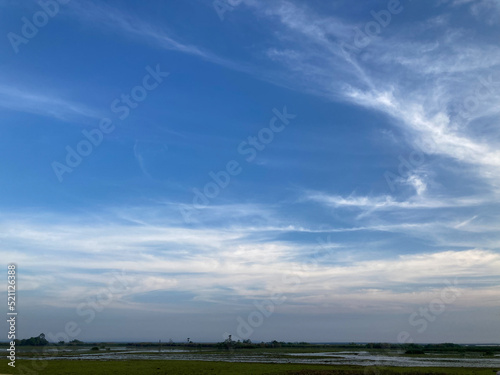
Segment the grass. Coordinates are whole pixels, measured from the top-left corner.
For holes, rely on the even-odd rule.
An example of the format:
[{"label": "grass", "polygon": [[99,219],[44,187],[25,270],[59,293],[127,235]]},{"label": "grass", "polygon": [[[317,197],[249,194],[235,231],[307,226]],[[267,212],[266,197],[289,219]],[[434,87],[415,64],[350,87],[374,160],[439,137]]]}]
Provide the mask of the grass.
[{"label": "grass", "polygon": [[47,375],[120,375],[128,374],[155,375],[173,374],[178,375],[234,375],[356,375],[488,375],[493,375],[496,371],[486,368],[417,368],[383,367],[337,366],[299,364],[230,363],[226,362],[159,360],[104,361],[76,360],[17,361],[15,370],[6,365],[8,360],[4,359],[0,364],[0,374]]}]

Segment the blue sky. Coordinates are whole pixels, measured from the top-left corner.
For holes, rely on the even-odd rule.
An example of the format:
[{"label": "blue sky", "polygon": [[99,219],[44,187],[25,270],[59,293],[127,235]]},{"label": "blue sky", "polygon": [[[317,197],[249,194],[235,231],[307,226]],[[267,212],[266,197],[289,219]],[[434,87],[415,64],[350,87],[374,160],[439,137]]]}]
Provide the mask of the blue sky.
[{"label": "blue sky", "polygon": [[0,227],[2,268],[15,261],[19,270],[19,334],[24,338],[43,332],[57,337],[71,321],[78,327],[67,337],[83,340],[167,340],[220,341],[228,334],[250,340],[333,341],[497,342],[500,331],[499,147],[500,51],[498,44],[500,2],[493,0],[385,1],[359,2],[345,1],[253,0],[119,1],[21,2],[1,0],[1,8],[0,141]]}]

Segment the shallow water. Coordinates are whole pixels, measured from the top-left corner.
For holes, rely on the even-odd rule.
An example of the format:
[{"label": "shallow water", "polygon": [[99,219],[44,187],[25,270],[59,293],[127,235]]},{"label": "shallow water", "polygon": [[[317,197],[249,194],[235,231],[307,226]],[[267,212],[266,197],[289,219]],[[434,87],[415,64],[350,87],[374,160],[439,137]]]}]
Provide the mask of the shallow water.
[{"label": "shallow water", "polygon": [[[152,350],[121,348],[126,351],[105,351],[93,353],[85,353],[63,356],[50,356],[45,359],[60,360],[136,360],[140,359],[161,360],[185,360],[208,361],[243,362],[282,363],[322,364],[341,365],[382,366],[411,367],[469,367],[500,368],[500,358],[448,358],[433,356],[428,358],[418,357],[398,356],[396,351],[392,355],[378,355],[363,351],[355,352],[331,352],[309,353],[267,353],[251,354],[237,353],[233,354],[227,353],[213,354],[183,350],[163,350],[159,353],[158,349]],[[33,360],[33,358],[24,358],[19,359]]]},{"label": "shallow water", "polygon": [[[409,367],[493,367],[491,368],[500,367],[500,358],[449,358],[434,356],[429,358],[401,356],[376,355],[365,352],[330,352],[326,353],[290,353],[289,356],[317,356],[323,358],[333,358],[339,364],[368,365],[366,364],[375,365]],[[368,362],[378,362],[376,363],[366,363]]]}]

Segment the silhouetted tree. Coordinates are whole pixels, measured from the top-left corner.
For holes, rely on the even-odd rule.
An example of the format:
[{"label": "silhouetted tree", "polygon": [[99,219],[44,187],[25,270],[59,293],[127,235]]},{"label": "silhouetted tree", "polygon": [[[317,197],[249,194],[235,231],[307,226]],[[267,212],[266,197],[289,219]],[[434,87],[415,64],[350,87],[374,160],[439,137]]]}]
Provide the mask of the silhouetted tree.
[{"label": "silhouetted tree", "polygon": [[45,336],[42,332],[40,335],[36,337],[32,337],[28,339],[23,339],[19,341],[18,340],[19,345],[24,346],[44,346],[48,344],[49,343],[45,338]]}]

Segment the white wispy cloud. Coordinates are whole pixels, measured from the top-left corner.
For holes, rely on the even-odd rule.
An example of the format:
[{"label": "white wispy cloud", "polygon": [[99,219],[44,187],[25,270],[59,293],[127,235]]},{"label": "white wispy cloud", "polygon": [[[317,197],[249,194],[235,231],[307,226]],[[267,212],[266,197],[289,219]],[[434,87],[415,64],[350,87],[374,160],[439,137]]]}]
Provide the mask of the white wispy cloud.
[{"label": "white wispy cloud", "polygon": [[[475,31],[452,26],[446,14],[414,23],[410,32],[393,22],[357,53],[343,54],[340,47],[343,43],[353,44],[355,26],[363,26],[362,20],[353,24],[316,13],[304,2],[280,1],[271,3],[263,2],[252,2],[260,15],[272,17],[282,47],[269,49],[269,57],[288,69],[297,89],[336,100],[342,100],[386,114],[394,124],[406,132],[406,141],[416,148],[428,154],[449,158],[463,164],[468,174],[482,178],[496,191],[499,182],[500,154],[498,150],[498,140],[491,128],[487,138],[477,132],[478,126],[489,128],[481,120],[496,121],[491,117],[499,114],[498,100],[500,96],[500,49],[486,40],[470,40],[469,35]],[[492,1],[474,2],[476,6],[499,5]],[[411,11],[411,4],[405,4],[403,12]],[[371,21],[371,14],[367,12],[365,22]],[[428,38],[429,32],[433,32],[434,38]],[[422,32],[414,32],[415,28]]]},{"label": "white wispy cloud", "polygon": [[468,6],[470,13],[481,21],[483,22],[485,21],[490,24],[494,23],[500,12],[500,2],[497,0],[442,0],[441,3],[449,3],[453,6]]},{"label": "white wispy cloud", "polygon": [[17,85],[5,85],[0,85],[0,107],[9,110],[36,114],[50,117],[65,121],[85,118],[96,119],[104,117],[100,112],[81,103],[64,99],[59,95],[42,92],[32,88],[22,88]]},{"label": "white wispy cloud", "polygon": [[[489,94],[479,100],[478,108],[463,115],[463,107],[482,78],[499,74],[500,47],[469,41],[465,30],[451,27],[444,14],[412,25],[424,31],[432,30],[440,36],[433,40],[419,39],[419,33],[410,33],[390,23],[377,38],[372,38],[361,54],[346,55],[341,47],[342,43],[351,43],[357,24],[331,16],[324,16],[313,11],[306,3],[282,0],[274,2],[252,1],[244,2],[259,17],[271,19],[277,43],[265,52],[271,61],[286,68],[289,74],[277,69],[274,78],[268,68],[258,70],[215,54],[196,45],[181,41],[162,28],[111,6],[90,2],[73,4],[73,14],[82,21],[96,23],[102,27],[162,48],[192,55],[229,68],[246,72],[272,82],[336,100],[344,100],[387,114],[395,124],[407,131],[407,141],[427,153],[449,157],[478,169],[471,169],[469,173],[476,173],[497,185],[494,175],[500,167],[500,154],[497,143],[491,143],[486,139],[475,136],[469,125],[485,117],[499,115],[500,86],[493,82],[492,87],[482,87],[482,91],[489,90]],[[485,0],[475,6],[493,6],[497,2]],[[372,18],[368,11],[366,23]]]},{"label": "white wispy cloud", "polygon": [[413,186],[418,196],[422,196],[426,191],[427,190],[427,186],[426,182],[422,179],[422,177],[416,174],[413,174],[408,177],[406,182],[410,185]]},{"label": "white wispy cloud", "polygon": [[[382,111],[401,121],[414,136],[414,145],[429,154],[437,154],[449,157],[469,165],[474,165],[480,168],[481,176],[486,177],[491,177],[492,168],[497,171],[500,167],[500,152],[492,145],[482,142],[478,142],[466,134],[455,129],[448,116],[443,110],[430,114],[428,108],[424,107],[424,101],[408,101],[408,99],[397,99],[392,92],[366,92],[359,90],[354,89],[347,91],[347,95],[355,102],[361,105]],[[397,98],[404,98],[401,94]]]},{"label": "white wispy cloud", "polygon": [[455,228],[461,228],[468,225],[469,224],[479,216],[476,215],[472,217],[471,218],[459,223],[460,224],[455,225]]},{"label": "white wispy cloud", "polygon": [[[341,262],[326,262],[314,252],[321,250],[322,255],[334,254],[344,246],[328,241],[320,248],[313,242],[284,241],[278,237],[284,230],[294,234],[297,228],[256,228],[252,226],[229,229],[223,226],[213,227],[184,228],[168,225],[150,225],[125,223],[120,218],[107,216],[107,224],[74,218],[39,221],[34,217],[16,223],[3,220],[0,235],[4,246],[0,251],[0,255],[14,257],[23,268],[23,290],[35,290],[39,300],[48,295],[51,305],[69,307],[96,294],[114,280],[116,273],[121,274],[129,287],[117,293],[114,305],[142,307],[132,301],[136,296],[155,291],[177,291],[189,293],[200,301],[224,301],[230,298],[235,306],[245,304],[248,299],[263,298],[277,290],[287,294],[291,303],[312,303],[319,298],[326,304],[342,305],[342,310],[362,308],[364,296],[383,311],[389,302],[403,305],[420,299],[400,288],[410,288],[424,297],[426,291],[455,278],[460,278],[460,289],[495,295],[496,288],[487,286],[497,279],[500,255],[492,250],[473,248],[466,250],[446,250],[365,260],[359,256],[349,256],[347,248]],[[249,234],[266,230],[278,232],[264,241]],[[402,228],[374,227],[365,230],[405,230]],[[48,274],[40,278],[36,270],[42,268]],[[289,283],[290,277],[295,277],[299,283]],[[312,257],[299,257],[312,251]],[[428,225],[422,232],[431,230]],[[59,288],[63,281],[65,288]],[[416,230],[407,226],[408,231]]]},{"label": "white wispy cloud", "polygon": [[234,70],[243,71],[250,71],[251,67],[244,62],[236,62],[218,55],[202,47],[180,40],[180,38],[173,35],[162,26],[154,23],[149,22],[119,8],[107,4],[90,1],[71,3],[72,15],[86,24],[99,25],[101,28],[124,36],[162,49],[176,51],[197,57],[212,63],[226,67]]},{"label": "white wispy cloud", "polygon": [[307,199],[327,204],[333,207],[349,207],[361,209],[375,209],[379,210],[402,209],[430,209],[452,207],[457,207],[478,206],[487,202],[477,197],[457,198],[447,198],[439,199],[420,197],[425,190],[422,182],[419,180],[411,184],[416,184],[417,194],[419,189],[421,193],[408,200],[399,201],[389,195],[372,197],[364,196],[352,196],[344,197],[336,195],[330,195],[323,193],[308,193],[306,199]]}]

